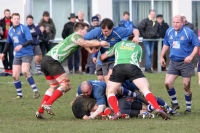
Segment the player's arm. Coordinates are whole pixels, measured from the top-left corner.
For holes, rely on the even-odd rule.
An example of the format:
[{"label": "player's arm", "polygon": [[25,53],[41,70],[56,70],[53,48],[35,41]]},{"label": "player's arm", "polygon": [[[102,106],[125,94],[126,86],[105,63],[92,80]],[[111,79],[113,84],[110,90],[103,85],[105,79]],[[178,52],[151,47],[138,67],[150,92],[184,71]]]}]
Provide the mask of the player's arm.
[{"label": "player's arm", "polygon": [[105,110],[106,106],[105,104],[100,104],[102,105],[98,105],[97,110],[88,117],[92,119],[93,119],[99,115],[99,114]]},{"label": "player's arm", "polygon": [[[5,53],[7,52],[10,46],[11,44],[12,46],[12,40],[9,35],[9,33],[7,39],[7,40],[2,53],[0,56],[0,59],[3,60],[4,60]],[[10,31],[10,30],[9,29],[9,31]]]},{"label": "player's arm", "polygon": [[138,44],[139,42],[139,34],[140,36],[139,31],[138,29],[134,29],[133,32],[134,38],[132,40],[133,42]]},{"label": "player's arm", "polygon": [[89,47],[94,47],[103,46],[107,46],[108,48],[109,44],[105,41],[91,41],[93,40],[89,41],[89,40],[80,39],[76,42],[81,46],[86,48]]},{"label": "player's arm", "polygon": [[169,42],[168,41],[169,37],[168,39],[168,34],[169,30],[167,30],[164,38],[164,42],[162,43],[164,43],[161,53],[160,58],[160,62],[163,67],[167,66],[166,65],[166,63],[164,57],[170,46]]},{"label": "player's arm", "polygon": [[108,49],[105,53],[101,54],[102,55],[98,58],[102,61],[105,60],[105,59],[114,55],[115,53],[115,48],[117,44],[114,45],[114,46]]}]

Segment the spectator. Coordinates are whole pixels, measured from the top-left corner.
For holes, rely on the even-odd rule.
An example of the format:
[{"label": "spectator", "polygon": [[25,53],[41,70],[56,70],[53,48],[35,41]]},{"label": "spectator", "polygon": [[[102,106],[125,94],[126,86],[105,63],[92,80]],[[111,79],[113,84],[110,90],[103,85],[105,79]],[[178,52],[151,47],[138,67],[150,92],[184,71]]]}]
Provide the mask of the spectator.
[{"label": "spectator", "polygon": [[[88,56],[88,51],[86,49],[82,48],[81,51],[81,65],[82,73],[86,73],[86,67]],[[79,11],[78,14],[78,18],[75,20],[78,22],[83,22],[88,24],[89,25],[90,25],[88,21],[84,20],[84,13],[81,11]]]},{"label": "spectator", "polygon": [[136,28],[136,27],[133,22],[128,19],[130,19],[130,15],[129,12],[125,11],[123,14],[123,20],[120,21],[118,26],[120,27],[131,28]]},{"label": "spectator", "polygon": [[[166,31],[169,27],[170,26],[166,23],[165,22],[163,19],[163,15],[162,14],[158,14],[156,17],[156,19],[159,24],[159,31],[158,35],[160,35],[157,37],[162,38],[166,37],[165,36]],[[157,41],[156,44],[154,47],[153,62],[153,70],[156,71],[157,71],[157,59],[158,61],[157,57],[158,43]],[[166,67],[162,67],[162,70],[165,71],[166,71]],[[166,54],[164,57],[166,63]]]},{"label": "spectator", "polygon": [[[80,50],[78,47],[77,51],[68,58],[68,65],[69,73],[72,74],[73,74],[73,66],[74,68],[75,73],[78,73],[76,74],[80,73],[79,69],[80,57]],[[69,22],[64,25],[64,30],[63,28],[62,35],[63,39],[64,39],[69,36],[69,35],[73,33],[73,28],[76,21],[77,16],[73,13],[72,14],[71,12],[70,17],[67,18],[71,21]]]},{"label": "spectator", "polygon": [[[158,37],[157,35],[159,30],[159,25],[155,18],[156,16],[155,17],[156,13],[155,10],[150,10],[149,13],[148,17],[142,20],[138,26],[139,32],[140,30],[140,35],[145,39],[154,39]],[[153,41],[143,41],[145,57],[145,72],[152,73],[153,73],[152,69],[151,68],[151,62],[154,49],[154,46],[155,42]]]},{"label": "spectator", "polygon": [[33,17],[32,15],[28,15],[26,19],[27,23],[27,26],[30,30],[32,37],[33,41],[32,46],[35,59],[36,68],[37,72],[37,74],[41,75],[42,74],[41,70],[41,66],[40,63],[42,59],[42,54],[39,44],[40,44],[39,39],[40,31],[39,26],[35,26],[33,22]]},{"label": "spectator", "polygon": [[42,52],[42,56],[43,58],[45,54],[51,49],[51,45],[49,41],[52,35],[50,32],[46,32],[45,27],[45,26],[41,24],[40,27],[40,32],[39,39],[43,42],[40,42],[40,47]]},{"label": "spectator", "polygon": [[97,16],[99,19],[99,26],[101,22],[101,15],[99,14],[94,15]]},{"label": "spectator", "polygon": [[[3,29],[0,31],[1,39],[7,39],[8,35],[9,28],[13,25],[11,21],[10,10],[8,9],[7,8],[4,12],[4,19],[3,17],[0,21],[0,27]],[[6,73],[12,73],[12,66],[14,57],[13,52],[14,48],[13,50],[13,45],[10,45],[9,49],[8,50],[5,54],[5,59],[3,61],[3,65]],[[1,44],[2,51],[1,52],[3,51],[5,44]]]},{"label": "spectator", "polygon": [[[44,11],[43,13],[43,17],[39,23],[39,25],[43,25],[45,28],[46,34],[47,32],[50,38],[50,40],[53,40],[54,39],[56,34],[56,30],[53,20],[51,19],[48,11]],[[51,45],[53,44],[49,42],[48,45],[48,46],[50,49],[54,46]],[[45,51],[45,49],[42,49],[46,47],[43,47],[41,48],[44,53]],[[50,50],[46,49],[48,53],[48,51]]]},{"label": "spectator", "polygon": [[183,26],[185,26],[193,30],[194,30],[194,25],[192,23],[188,22],[185,15],[183,14],[181,14],[181,16],[183,20]]},{"label": "spectator", "polygon": [[[99,27],[99,18],[97,16],[93,16],[92,19],[92,24],[89,29],[89,31],[90,31],[98,27]],[[96,65],[93,61],[93,55],[90,55],[90,59],[89,70],[89,74],[94,74],[95,73]]]}]

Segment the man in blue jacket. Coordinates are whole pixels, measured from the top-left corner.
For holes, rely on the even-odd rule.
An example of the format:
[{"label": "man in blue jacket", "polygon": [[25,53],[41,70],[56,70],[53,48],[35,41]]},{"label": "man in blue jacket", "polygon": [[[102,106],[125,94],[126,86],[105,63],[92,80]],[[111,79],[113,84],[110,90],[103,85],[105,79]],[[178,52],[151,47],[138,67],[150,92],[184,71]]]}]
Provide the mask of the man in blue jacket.
[{"label": "man in blue jacket", "polygon": [[164,56],[168,49],[170,49],[170,53],[169,58],[170,56],[170,61],[168,69],[165,80],[165,85],[169,95],[172,100],[172,108],[175,110],[180,108],[176,96],[176,92],[174,87],[173,86],[174,81],[175,81],[178,76],[182,76],[182,81],[185,92],[186,109],[185,113],[191,113],[192,93],[190,89],[191,77],[195,74],[194,69],[194,64],[193,66],[192,60],[198,51],[199,43],[198,39],[196,35],[193,30],[184,26],[183,19],[180,15],[178,15],[173,17],[173,27],[169,28],[166,32],[164,40],[164,43],[160,58],[160,61],[163,67],[167,65],[164,59]]},{"label": "man in blue jacket", "polygon": [[41,71],[41,67],[40,63],[42,58],[42,54],[39,44],[40,44],[39,39],[40,31],[39,26],[35,26],[33,22],[33,17],[32,15],[28,15],[26,19],[27,23],[27,27],[29,28],[33,39],[32,46],[35,59],[36,67],[37,71],[37,75],[38,73],[39,75],[43,73]]},{"label": "man in blue jacket", "polygon": [[129,12],[125,11],[123,14],[123,20],[120,21],[118,26],[120,27],[129,28],[137,28],[132,21],[129,20],[130,16]]}]

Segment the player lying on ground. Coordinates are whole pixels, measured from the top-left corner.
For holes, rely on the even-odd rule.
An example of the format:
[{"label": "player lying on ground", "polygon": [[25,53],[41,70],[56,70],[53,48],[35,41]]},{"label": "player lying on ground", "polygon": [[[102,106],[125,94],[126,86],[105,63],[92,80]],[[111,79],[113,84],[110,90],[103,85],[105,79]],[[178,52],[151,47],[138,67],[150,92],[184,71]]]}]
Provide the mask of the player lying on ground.
[{"label": "player lying on ground", "polygon": [[142,56],[142,49],[140,45],[136,44],[131,41],[133,37],[134,36],[132,36],[127,39],[129,40],[119,42],[103,54],[101,55],[100,59],[103,60],[114,55],[118,57],[116,59],[115,57],[115,62],[112,74],[111,75],[107,84],[107,99],[110,106],[114,111],[114,115],[112,116],[112,120],[119,119],[117,118],[121,117],[121,113],[118,106],[118,101],[115,95],[117,90],[121,85],[124,81],[128,79],[134,82],[134,83],[140,90],[144,95],[147,101],[152,104],[156,111],[158,115],[159,115],[165,120],[166,120],[170,119],[168,115],[162,110],[155,99],[154,95],[150,92],[148,80],[146,79],[141,70],[139,67],[139,62],[141,62]]},{"label": "player lying on ground", "polygon": [[[106,83],[104,82],[99,81],[95,80],[90,80],[86,81],[84,81],[79,85],[76,97],[77,96],[80,95],[84,95],[86,97],[92,98],[96,100],[98,107],[96,111],[91,115],[88,117],[93,118],[94,118],[106,108],[107,101],[106,100]],[[149,104],[148,103],[143,96],[134,92],[130,92],[130,96],[147,104]],[[123,87],[119,87],[119,91],[121,95],[128,95],[128,91],[127,89]]]},{"label": "player lying on ground", "polygon": [[41,63],[41,68],[50,86],[50,88],[46,91],[39,108],[35,115],[38,118],[44,119],[44,109],[48,114],[53,115],[54,115],[54,113],[51,108],[51,106],[55,100],[56,100],[60,97],[65,93],[71,89],[71,86],[69,80],[65,71],[61,64],[62,63],[72,54],[81,46],[82,46],[87,49],[89,53],[94,53],[96,49],[91,49],[88,47],[103,46],[108,46],[108,43],[104,41],[99,42],[95,41],[85,41],[82,37],[87,33],[88,25],[84,23],[80,22],[77,22],[74,27],[74,33],[73,33],[58,44],[54,47],[46,54]]},{"label": "player lying on ground", "polygon": [[[83,119],[87,120],[92,118],[90,116],[94,113],[95,113],[98,108],[98,104],[95,99],[86,97],[83,95],[79,95],[81,96],[76,97],[72,105],[72,111],[75,117],[79,119]],[[123,114],[124,118],[125,116],[132,117],[149,118],[154,118],[154,115],[149,113],[147,109],[147,106],[143,104],[141,102],[133,101],[135,102],[131,101],[128,98],[128,102],[125,98],[120,98],[119,101],[123,104],[119,104],[125,113],[126,113],[128,114]],[[112,113],[111,109],[109,108],[107,108],[101,112],[95,117],[94,118],[108,119],[110,114]],[[129,105],[130,101],[134,107],[132,106],[124,106],[125,105]],[[131,113],[128,113],[130,111],[131,109]],[[133,110],[134,109],[136,110]]]}]

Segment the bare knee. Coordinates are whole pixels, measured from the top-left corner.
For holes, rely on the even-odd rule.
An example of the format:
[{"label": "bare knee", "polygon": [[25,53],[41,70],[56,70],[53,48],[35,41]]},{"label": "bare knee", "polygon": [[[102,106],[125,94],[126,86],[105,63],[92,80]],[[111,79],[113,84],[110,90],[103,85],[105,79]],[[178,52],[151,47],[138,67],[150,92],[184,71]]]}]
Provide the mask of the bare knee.
[{"label": "bare knee", "polygon": [[22,71],[22,73],[27,79],[30,75],[30,72],[26,71]]},{"label": "bare knee", "polygon": [[171,89],[173,84],[169,82],[166,81],[165,84],[166,89],[169,90]]},{"label": "bare knee", "polygon": [[70,80],[68,78],[64,79],[64,80],[60,82],[61,90],[62,91],[65,93],[66,92],[70,90],[71,88]]},{"label": "bare knee", "polygon": [[190,93],[190,87],[189,83],[183,83],[184,90],[188,93],[189,91]]},{"label": "bare knee", "polygon": [[14,81],[18,81],[19,80],[19,76],[13,75],[12,76]]}]

